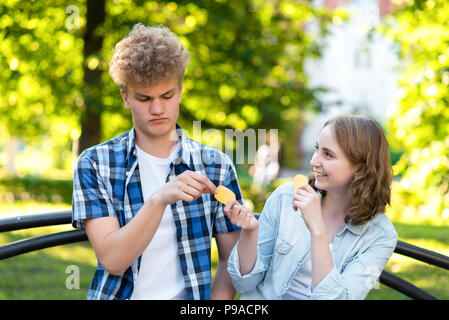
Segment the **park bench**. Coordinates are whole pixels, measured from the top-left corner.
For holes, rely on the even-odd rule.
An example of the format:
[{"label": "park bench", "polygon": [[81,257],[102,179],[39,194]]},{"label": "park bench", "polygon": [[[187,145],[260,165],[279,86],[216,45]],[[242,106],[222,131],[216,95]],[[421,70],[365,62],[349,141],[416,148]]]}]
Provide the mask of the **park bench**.
[{"label": "park bench", "polygon": [[[87,234],[82,230],[70,230],[28,238],[10,243],[0,246],[0,260],[9,258],[29,252],[43,249],[55,246],[85,241],[87,240]],[[0,232],[4,232],[37,227],[49,226],[67,224],[71,224],[72,215],[71,211],[64,211],[61,212],[13,217],[0,220]],[[394,252],[429,264],[438,267],[449,270],[449,257],[402,241],[398,241]],[[379,282],[415,300],[436,300],[437,298],[426,291],[399,277],[391,273],[384,270],[379,277]]]}]

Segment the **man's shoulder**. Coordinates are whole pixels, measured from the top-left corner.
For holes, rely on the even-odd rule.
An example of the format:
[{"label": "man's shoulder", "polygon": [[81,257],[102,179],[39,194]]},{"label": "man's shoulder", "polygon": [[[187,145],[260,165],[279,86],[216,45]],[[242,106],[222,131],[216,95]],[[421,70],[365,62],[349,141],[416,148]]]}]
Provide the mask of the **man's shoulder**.
[{"label": "man's shoulder", "polygon": [[205,165],[215,165],[219,164],[224,165],[233,165],[231,158],[225,153],[219,150],[192,139],[186,136],[184,140],[187,146],[192,157],[195,162],[201,162]]},{"label": "man's shoulder", "polygon": [[89,159],[96,162],[98,161],[107,160],[112,161],[111,156],[115,158],[125,156],[128,146],[129,136],[129,132],[126,132],[111,139],[102,143],[93,146],[86,149],[82,152],[80,156],[80,160]]}]

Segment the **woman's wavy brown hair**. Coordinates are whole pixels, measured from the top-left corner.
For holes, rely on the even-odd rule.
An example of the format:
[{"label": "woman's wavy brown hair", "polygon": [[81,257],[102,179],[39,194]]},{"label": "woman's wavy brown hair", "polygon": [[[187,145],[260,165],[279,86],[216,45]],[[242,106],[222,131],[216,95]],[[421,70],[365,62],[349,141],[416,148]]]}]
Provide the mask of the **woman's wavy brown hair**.
[{"label": "woman's wavy brown hair", "polygon": [[[345,218],[345,222],[351,221],[352,225],[360,225],[365,223],[373,218],[379,213],[384,212],[386,205],[390,205],[391,189],[391,184],[393,177],[392,167],[390,161],[389,146],[382,129],[376,121],[366,117],[354,115],[344,115],[335,117],[328,120],[322,127],[330,126],[333,133],[340,147],[343,151],[350,162],[358,168],[349,187],[350,207]],[[315,183],[313,173],[309,178],[309,182],[316,190]],[[319,190],[324,198],[326,193],[324,190]]]}]

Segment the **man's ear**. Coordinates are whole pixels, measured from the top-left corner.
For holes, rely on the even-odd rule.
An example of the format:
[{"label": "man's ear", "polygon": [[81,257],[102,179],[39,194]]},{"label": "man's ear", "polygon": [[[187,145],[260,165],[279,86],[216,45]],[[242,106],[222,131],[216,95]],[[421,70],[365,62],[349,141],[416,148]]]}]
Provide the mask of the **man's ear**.
[{"label": "man's ear", "polygon": [[124,102],[125,108],[130,109],[130,107],[127,100],[127,94],[124,90],[120,90],[120,93]]}]

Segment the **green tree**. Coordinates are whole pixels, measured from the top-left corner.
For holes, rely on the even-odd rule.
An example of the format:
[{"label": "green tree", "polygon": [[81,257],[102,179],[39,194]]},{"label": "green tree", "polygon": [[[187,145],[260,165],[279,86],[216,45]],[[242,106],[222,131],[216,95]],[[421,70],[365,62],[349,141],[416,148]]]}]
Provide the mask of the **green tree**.
[{"label": "green tree", "polygon": [[[183,101],[181,111],[182,126],[189,130],[193,120],[201,120],[203,128],[231,128],[244,130],[248,128],[278,128],[287,145],[295,145],[295,128],[301,126],[304,110],[318,110],[320,105],[314,90],[307,87],[307,78],[303,70],[304,59],[320,55],[317,37],[325,34],[333,15],[323,9],[313,8],[309,2],[300,0],[282,1],[247,0],[243,1],[212,0],[182,1],[141,1],[121,0],[107,1],[81,0],[68,2],[64,0],[20,2],[16,0],[8,0],[0,3],[0,121],[11,135],[15,135],[26,141],[41,141],[45,136],[59,140],[58,144],[62,149],[80,136],[80,150],[130,129],[131,117],[122,104],[118,89],[108,76],[108,63],[114,46],[138,21],[147,25],[165,24],[179,36],[191,53],[192,59],[185,78]],[[319,33],[311,35],[304,27],[307,22],[315,22]],[[71,28],[73,13],[71,9],[75,8],[80,16],[75,28]],[[292,152],[287,158],[296,158]]]},{"label": "green tree", "polygon": [[404,150],[404,154],[394,168],[396,174],[401,176],[401,180],[394,185],[393,211],[397,214],[407,214],[428,217],[449,217],[449,143],[449,51],[448,47],[449,39],[449,2],[442,0],[416,1],[407,1],[407,5],[397,11],[387,20],[383,30],[398,46],[402,70],[399,82],[400,89],[393,114],[388,126],[389,137],[393,146]]}]

